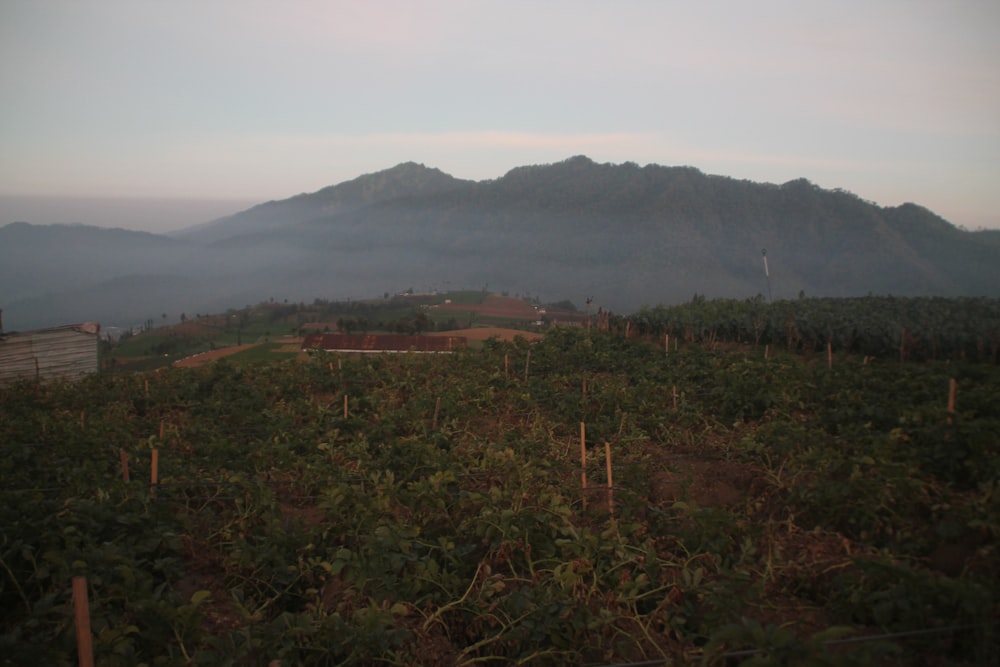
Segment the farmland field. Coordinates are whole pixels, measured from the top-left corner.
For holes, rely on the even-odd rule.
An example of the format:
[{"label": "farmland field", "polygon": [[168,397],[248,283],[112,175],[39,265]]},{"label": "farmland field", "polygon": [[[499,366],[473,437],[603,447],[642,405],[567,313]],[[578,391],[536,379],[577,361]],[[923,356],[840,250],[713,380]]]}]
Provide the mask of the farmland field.
[{"label": "farmland field", "polygon": [[[494,340],[453,355],[325,356],[266,363],[225,358],[202,367],[92,376],[74,384],[20,384],[0,388],[0,664],[76,664],[70,578],[87,576],[95,659],[101,665],[246,665],[641,664],[719,665],[745,658],[759,664],[979,665],[999,661],[1000,582],[996,576],[1000,533],[1000,366],[983,361],[903,361],[838,352],[822,362],[752,344],[724,350],[697,335],[665,349],[660,334],[628,339],[618,331],[555,328],[539,342]],[[157,484],[150,484],[155,451]]]}]

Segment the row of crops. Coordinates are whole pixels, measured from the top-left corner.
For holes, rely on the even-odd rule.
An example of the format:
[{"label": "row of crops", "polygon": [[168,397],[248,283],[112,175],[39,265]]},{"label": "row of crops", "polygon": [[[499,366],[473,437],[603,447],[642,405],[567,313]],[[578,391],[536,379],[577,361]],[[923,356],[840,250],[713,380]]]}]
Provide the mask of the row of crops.
[{"label": "row of crops", "polygon": [[[627,319],[638,334],[661,337],[667,336],[710,344],[728,342],[767,345],[797,352],[812,351],[830,346],[837,351],[910,361],[959,359],[987,361],[996,364],[1000,358],[1000,300],[993,298],[951,298],[871,296],[858,298],[814,298],[768,302],[761,298],[746,300],[707,300],[698,296],[686,304],[642,309]],[[626,318],[616,318],[618,328],[623,329]]]},{"label": "row of crops", "polygon": [[[730,352],[685,342],[675,349],[596,330],[556,329],[540,343],[495,343],[452,355],[371,355],[242,365],[220,361],[204,368],[89,377],[75,384],[19,384],[0,389],[0,663],[63,665],[77,662],[70,579],[87,576],[95,659],[100,665],[569,664],[720,664],[746,658],[760,664],[983,664],[998,660],[999,587],[995,573],[1000,532],[1000,368],[963,361],[912,363],[837,355],[832,366],[750,347]],[[150,486],[154,450],[158,484]]]}]

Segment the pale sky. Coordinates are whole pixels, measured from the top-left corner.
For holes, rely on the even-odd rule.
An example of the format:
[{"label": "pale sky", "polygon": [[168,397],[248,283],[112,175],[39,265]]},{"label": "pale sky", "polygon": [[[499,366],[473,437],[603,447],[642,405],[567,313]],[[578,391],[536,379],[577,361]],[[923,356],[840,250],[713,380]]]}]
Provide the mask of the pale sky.
[{"label": "pale sky", "polygon": [[113,197],[261,202],[311,191],[412,160],[468,180],[498,178],[515,166],[556,162],[581,153],[601,162],[694,166],[708,173],[777,184],[803,176],[823,188],[844,188],[886,207],[912,200],[965,227],[1000,227],[1000,4],[997,0],[728,0],[314,0],[0,0],[0,197],[23,202],[35,197]]}]

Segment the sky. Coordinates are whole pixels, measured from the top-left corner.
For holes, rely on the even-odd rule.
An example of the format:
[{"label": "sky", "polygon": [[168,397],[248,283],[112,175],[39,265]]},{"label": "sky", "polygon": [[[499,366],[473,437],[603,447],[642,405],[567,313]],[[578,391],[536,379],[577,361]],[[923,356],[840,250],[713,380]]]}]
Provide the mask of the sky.
[{"label": "sky", "polygon": [[311,191],[412,160],[468,180],[496,179],[518,165],[553,163],[581,153],[599,162],[694,166],[707,173],[776,184],[803,177],[824,188],[843,188],[886,207],[915,201],[960,226],[1000,228],[1000,15],[997,0],[754,0],[418,0],[0,0],[0,225],[10,222],[80,222],[162,231],[200,222],[261,202]]}]

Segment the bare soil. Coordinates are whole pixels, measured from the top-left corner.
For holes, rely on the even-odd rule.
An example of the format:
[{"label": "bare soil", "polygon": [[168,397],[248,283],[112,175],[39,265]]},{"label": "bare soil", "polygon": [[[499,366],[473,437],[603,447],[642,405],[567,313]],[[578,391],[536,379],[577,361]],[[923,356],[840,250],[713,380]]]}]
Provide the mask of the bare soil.
[{"label": "bare soil", "polygon": [[255,346],[258,344],[254,343],[222,348],[202,353],[173,362],[173,366],[188,368],[199,367],[221,358],[232,355]]}]

